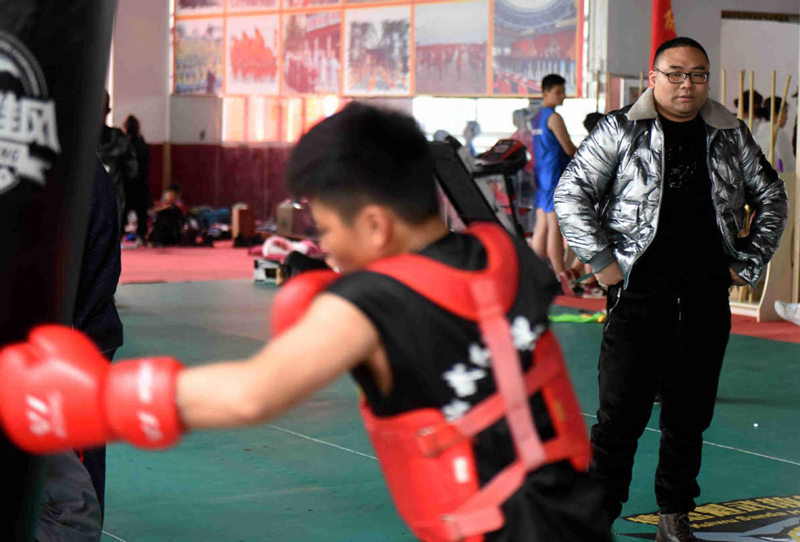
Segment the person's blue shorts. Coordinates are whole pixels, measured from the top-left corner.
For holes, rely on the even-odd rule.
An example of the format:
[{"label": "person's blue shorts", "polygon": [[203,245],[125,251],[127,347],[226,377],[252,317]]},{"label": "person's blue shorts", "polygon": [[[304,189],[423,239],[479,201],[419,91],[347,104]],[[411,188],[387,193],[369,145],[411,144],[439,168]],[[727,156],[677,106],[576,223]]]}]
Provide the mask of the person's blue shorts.
[{"label": "person's blue shorts", "polygon": [[535,208],[543,210],[545,212],[554,212],[554,204],[553,200],[554,196],[554,192],[558,183],[559,177],[550,175],[543,175],[537,172],[536,177],[536,184],[537,188],[535,194],[534,200]]}]

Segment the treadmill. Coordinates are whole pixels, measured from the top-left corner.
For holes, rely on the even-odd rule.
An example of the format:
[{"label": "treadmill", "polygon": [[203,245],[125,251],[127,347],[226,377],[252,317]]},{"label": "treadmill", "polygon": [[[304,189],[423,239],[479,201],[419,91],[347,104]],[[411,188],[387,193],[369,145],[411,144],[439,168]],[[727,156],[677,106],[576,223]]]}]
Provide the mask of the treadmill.
[{"label": "treadmill", "polygon": [[[430,149],[434,159],[437,183],[460,220],[466,225],[476,221],[487,221],[499,223],[510,233],[524,240],[525,234],[519,219],[519,210],[514,185],[517,173],[522,169],[527,161],[527,155],[524,145],[516,140],[502,139],[486,152],[474,159],[453,137],[446,141],[435,141],[430,143]],[[498,193],[496,187],[502,187],[502,192]]]}]

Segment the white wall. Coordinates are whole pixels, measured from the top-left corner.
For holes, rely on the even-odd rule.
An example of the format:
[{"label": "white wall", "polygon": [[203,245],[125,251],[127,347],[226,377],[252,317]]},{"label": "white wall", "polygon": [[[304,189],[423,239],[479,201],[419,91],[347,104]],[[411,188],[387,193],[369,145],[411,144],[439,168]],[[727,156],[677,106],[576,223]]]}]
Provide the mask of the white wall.
[{"label": "white wall", "polygon": [[221,125],[222,113],[222,99],[216,96],[196,95],[198,96],[170,96],[169,139],[170,143],[201,144],[218,144],[222,142],[222,129]]},{"label": "white wall", "polygon": [[635,75],[642,70],[646,70],[649,59],[650,35],[651,0],[610,0],[608,15],[608,70],[615,74],[622,74]]},{"label": "white wall", "polygon": [[[719,68],[721,59],[721,11],[725,10],[800,14],[800,2],[794,0],[672,0],[672,5],[676,18],[676,25],[679,35],[684,35],[694,38],[703,44],[709,54],[712,70]],[[645,1],[649,4],[649,0],[638,0]]]},{"label": "white wall", "polygon": [[[721,12],[725,10],[800,14],[800,2],[796,0],[671,0],[678,35],[690,37],[700,42],[708,52],[713,74],[721,67],[721,31],[722,25]],[[651,9],[651,0],[610,0],[609,7],[608,38],[608,65],[611,72],[622,74],[633,74],[649,69]]]},{"label": "white wall", "polygon": [[165,0],[118,0],[113,39],[112,123],[119,127],[129,114],[135,115],[140,121],[145,140],[152,144],[168,141],[169,117],[169,36],[169,2]]}]

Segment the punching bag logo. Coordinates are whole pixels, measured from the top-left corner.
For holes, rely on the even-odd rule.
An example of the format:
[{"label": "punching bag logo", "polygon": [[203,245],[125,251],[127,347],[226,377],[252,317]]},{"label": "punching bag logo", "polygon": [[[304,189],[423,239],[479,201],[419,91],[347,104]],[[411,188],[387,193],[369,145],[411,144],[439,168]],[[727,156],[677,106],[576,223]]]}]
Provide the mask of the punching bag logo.
[{"label": "punching bag logo", "polygon": [[9,34],[0,30],[0,194],[12,189],[22,178],[43,186],[45,182],[45,173],[60,150],[57,133],[55,103],[48,98],[45,78],[34,56],[21,42]]}]

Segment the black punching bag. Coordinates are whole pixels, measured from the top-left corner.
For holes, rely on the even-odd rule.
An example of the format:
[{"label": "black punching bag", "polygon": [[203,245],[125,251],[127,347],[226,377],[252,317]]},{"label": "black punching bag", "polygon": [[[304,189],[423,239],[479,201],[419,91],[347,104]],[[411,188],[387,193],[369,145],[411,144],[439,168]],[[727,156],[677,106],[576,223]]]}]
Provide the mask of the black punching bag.
[{"label": "black punching bag", "polygon": [[[105,80],[116,0],[1,0],[0,11],[0,346],[23,339],[31,327],[44,321],[71,324],[88,219]],[[0,490],[5,494],[0,511],[0,541],[31,541],[38,512],[40,460],[15,448],[0,430]]]}]

